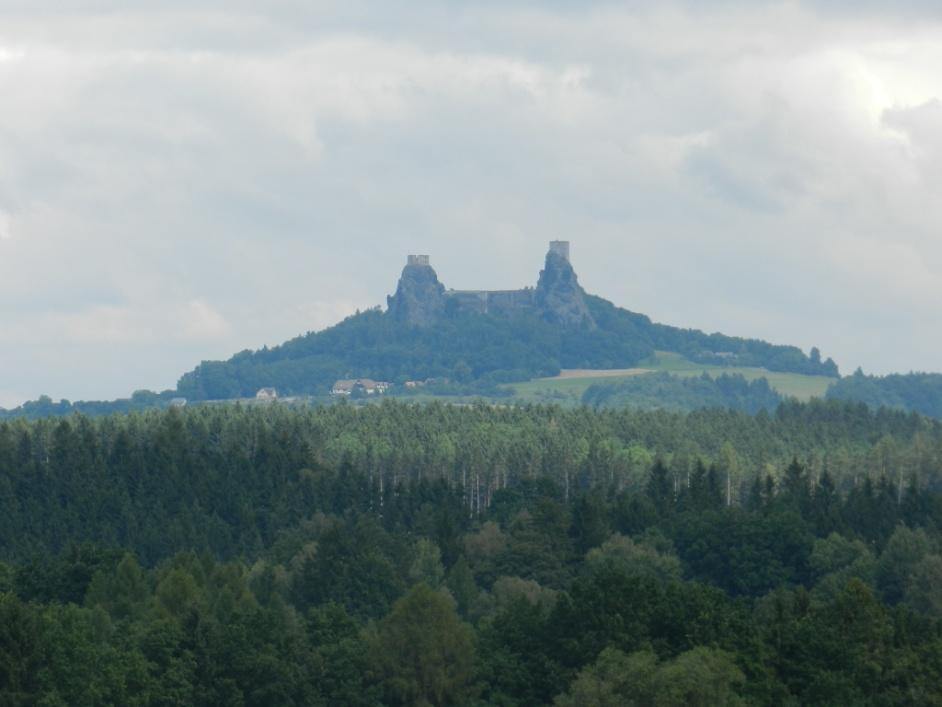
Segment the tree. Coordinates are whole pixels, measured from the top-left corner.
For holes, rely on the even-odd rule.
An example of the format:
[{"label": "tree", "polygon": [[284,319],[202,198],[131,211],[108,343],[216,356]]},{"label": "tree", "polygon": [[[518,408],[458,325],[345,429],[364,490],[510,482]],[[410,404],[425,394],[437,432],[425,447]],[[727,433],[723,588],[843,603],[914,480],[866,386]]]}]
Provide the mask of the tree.
[{"label": "tree", "polygon": [[616,649],[605,648],[594,663],[580,672],[567,693],[556,698],[554,707],[645,707],[650,704],[659,707],[719,707],[743,704],[736,692],[745,684],[745,677],[735,664],[733,656],[721,650],[698,646],[681,654],[672,660],[659,664],[657,656],[650,650],[637,651],[628,655]]},{"label": "tree", "polygon": [[652,502],[659,517],[664,518],[673,511],[674,497],[673,484],[666,466],[661,459],[657,459],[652,469],[646,488],[646,492]]},{"label": "tree", "polygon": [[630,538],[615,534],[599,547],[590,551],[586,558],[586,565],[594,570],[604,564],[610,564],[618,570],[629,575],[648,576],[663,581],[681,579],[681,566],[677,557],[672,552],[661,552],[650,543],[637,543]]},{"label": "tree", "polygon": [[479,594],[479,590],[474,580],[473,574],[464,555],[462,554],[448,572],[445,583],[456,602],[459,613],[463,616],[467,616],[474,602]]},{"label": "tree", "polygon": [[653,682],[654,704],[660,707],[709,707],[742,704],[736,693],[745,683],[745,676],[737,667],[731,655],[721,650],[699,646],[681,654],[675,659],[662,666],[657,672]]},{"label": "tree", "polygon": [[584,553],[602,543],[610,535],[610,528],[607,510],[604,499],[597,493],[581,495],[576,501],[573,515],[571,532],[579,552]]},{"label": "tree", "polygon": [[425,584],[418,584],[396,602],[391,611],[378,625],[372,638],[372,661],[381,677],[388,695],[396,704],[439,707],[460,704],[467,693],[474,653],[473,634],[470,627],[458,619],[453,600],[447,595],[434,590]]},{"label": "tree", "polygon": [[928,616],[936,618],[942,618],[942,558],[938,555],[926,555],[913,568],[905,595],[905,602],[914,609]]},{"label": "tree", "polygon": [[441,560],[441,554],[437,545],[426,538],[420,538],[416,544],[415,557],[409,571],[409,579],[411,583],[416,584],[423,582],[434,588],[438,588],[444,577],[444,570]]},{"label": "tree", "polygon": [[893,533],[879,559],[877,569],[877,584],[885,600],[891,604],[896,604],[903,599],[916,567],[930,551],[931,547],[928,537],[922,529],[912,530],[900,525]]},{"label": "tree", "polygon": [[629,655],[615,648],[610,647],[603,650],[594,663],[580,671],[567,692],[554,700],[554,707],[638,707],[653,703],[653,684],[657,666],[657,657],[652,651],[639,651]]}]

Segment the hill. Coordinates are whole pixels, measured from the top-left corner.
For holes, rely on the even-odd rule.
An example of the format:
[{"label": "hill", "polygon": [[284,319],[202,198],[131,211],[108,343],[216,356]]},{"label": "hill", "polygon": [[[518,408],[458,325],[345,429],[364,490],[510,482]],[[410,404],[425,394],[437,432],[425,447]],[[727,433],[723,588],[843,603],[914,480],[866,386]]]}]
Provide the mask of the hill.
[{"label": "hill", "polygon": [[933,417],[942,418],[942,374],[926,373],[893,374],[885,376],[868,376],[858,369],[854,374],[843,378],[828,389],[827,397],[831,399],[863,402],[873,408],[886,407],[914,411]]},{"label": "hill", "polygon": [[385,312],[379,308],[359,313],[324,331],[305,334],[277,347],[241,352],[227,361],[205,361],[180,379],[176,393],[193,401],[248,397],[266,385],[290,395],[324,395],[336,379],[365,377],[402,383],[407,380],[446,379],[470,392],[496,392],[496,384],[556,375],[563,368],[612,369],[633,367],[659,350],[680,354],[694,362],[716,366],[760,367],[773,371],[836,377],[838,368],[831,359],[822,360],[816,348],[807,356],[799,348],[663,325],[583,291],[571,264],[567,242],[552,242],[535,288],[507,291],[446,291],[426,256],[410,256]]}]

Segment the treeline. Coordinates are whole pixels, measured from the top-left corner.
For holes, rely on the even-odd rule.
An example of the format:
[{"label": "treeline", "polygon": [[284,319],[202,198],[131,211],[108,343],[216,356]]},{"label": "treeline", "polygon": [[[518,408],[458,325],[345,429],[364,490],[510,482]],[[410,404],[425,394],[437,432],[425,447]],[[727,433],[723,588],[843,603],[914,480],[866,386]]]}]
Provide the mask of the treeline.
[{"label": "treeline", "polygon": [[841,379],[830,386],[826,394],[828,399],[857,401],[862,402],[875,409],[884,406],[897,409],[909,410],[937,418],[942,418],[942,374],[930,373],[893,374],[884,376],[874,376],[866,375],[859,369],[852,375]]},{"label": "treeline", "polygon": [[561,486],[567,498],[581,489],[640,487],[656,457],[665,459],[677,475],[691,474],[699,460],[714,463],[729,482],[732,503],[743,504],[756,474],[783,468],[796,455],[816,479],[826,470],[843,493],[860,485],[865,478],[887,478],[890,485],[939,488],[942,463],[942,424],[919,416],[839,402],[785,403],[773,414],[748,415],[725,410],[704,410],[686,414],[661,411],[562,409],[554,407],[426,406],[389,401],[364,407],[343,404],[318,408],[216,406],[98,418],[76,417],[0,423],[0,556],[15,557],[64,548],[69,542],[86,540],[128,548],[147,564],[183,549],[206,550],[221,558],[253,556],[306,515],[320,493],[317,483],[321,470],[352,469],[364,473],[368,486],[351,488],[348,494],[368,497],[375,507],[401,484],[440,479],[448,488],[461,488],[467,512],[479,515],[492,504],[496,492],[527,480],[547,479]]},{"label": "treeline", "polygon": [[[632,487],[608,483],[573,490],[545,475],[518,478],[494,491],[488,504],[468,509],[468,483],[410,475],[381,487],[373,471],[345,456],[339,466],[312,464],[313,447],[296,459],[289,428],[241,475],[262,487],[288,485],[303,496],[294,515],[269,536],[260,524],[257,547],[228,559],[205,549],[168,546],[160,558],[145,559],[118,543],[70,544],[54,555],[36,544],[37,555],[0,563],[0,704],[202,705],[580,705],[941,705],[942,612],[941,497],[912,483],[901,490],[888,477],[865,478],[842,495],[828,471],[818,474],[794,459],[774,474],[754,474],[742,504],[729,506],[726,476],[719,465],[700,460],[690,468],[658,458]],[[165,471],[177,471],[189,459],[191,477],[212,474],[192,456],[196,448],[227,443],[218,419],[172,414],[150,420],[167,451],[186,438],[199,445],[163,461]],[[267,502],[234,477],[212,491],[251,502],[244,512]],[[409,429],[408,409],[396,406],[374,421]],[[105,522],[111,512],[106,505],[86,523]],[[172,480],[156,492],[171,506]],[[174,437],[172,422],[198,422]],[[69,443],[81,451],[82,423]],[[286,456],[270,460],[271,451],[284,446]]]},{"label": "treeline", "polygon": [[166,409],[177,393],[168,390],[158,393],[146,390],[133,392],[132,397],[110,401],[71,401],[63,399],[54,402],[49,396],[44,395],[34,401],[28,401],[13,409],[7,410],[0,407],[0,420],[22,418],[33,420],[48,417],[62,417],[77,414],[88,416],[98,416],[136,412],[154,409]]},{"label": "treeline", "polygon": [[822,361],[820,351],[814,347],[808,356],[799,347],[773,344],[761,340],[727,336],[719,333],[707,334],[701,331],[654,323],[648,317],[618,307],[600,297],[587,296],[587,303],[593,316],[601,328],[619,337],[627,337],[642,343],[650,349],[650,355],[659,350],[679,353],[696,362],[719,365],[763,367],[768,370],[835,377],[839,375],[838,367],[830,357]]},{"label": "treeline", "polygon": [[683,377],[671,375],[665,372],[635,376],[616,383],[597,383],[588,387],[582,397],[583,404],[594,407],[633,407],[651,410],[659,409],[688,411],[703,408],[723,408],[753,414],[761,410],[772,412],[783,402],[783,398],[770,385],[764,377],[749,382],[740,374],[723,374],[714,378],[705,373],[700,376]]}]

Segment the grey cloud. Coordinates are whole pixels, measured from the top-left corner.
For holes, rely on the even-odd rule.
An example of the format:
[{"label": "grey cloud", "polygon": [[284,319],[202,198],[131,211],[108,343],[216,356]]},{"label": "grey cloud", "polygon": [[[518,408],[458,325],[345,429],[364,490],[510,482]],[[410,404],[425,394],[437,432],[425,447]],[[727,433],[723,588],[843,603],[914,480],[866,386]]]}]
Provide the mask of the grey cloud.
[{"label": "grey cloud", "polygon": [[[668,7],[520,3],[379,5],[371,3],[164,3],[144,10],[117,2],[9,4],[0,11],[0,93],[9,109],[0,114],[0,210],[8,214],[10,239],[0,240],[0,328],[19,343],[0,356],[0,394],[99,397],[168,385],[197,361],[280,341],[378,302],[392,289],[405,252],[428,251],[446,284],[507,288],[534,281],[546,239],[569,237],[582,282],[590,289],[658,320],[821,348],[848,369],[884,370],[933,367],[941,321],[925,303],[942,297],[938,281],[939,175],[924,156],[939,153],[936,117],[942,86],[924,67],[939,59],[939,29],[911,30],[907,13],[892,22],[842,17],[835,5],[676,4]],[[187,319],[201,313],[217,324],[195,338]],[[873,330],[898,342],[891,351],[858,334]]]}]

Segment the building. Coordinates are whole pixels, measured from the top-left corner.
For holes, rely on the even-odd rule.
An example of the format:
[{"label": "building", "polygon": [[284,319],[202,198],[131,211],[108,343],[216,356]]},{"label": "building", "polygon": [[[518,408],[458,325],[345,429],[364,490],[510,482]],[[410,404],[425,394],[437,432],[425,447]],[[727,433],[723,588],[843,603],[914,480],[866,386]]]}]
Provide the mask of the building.
[{"label": "building", "polygon": [[464,312],[509,317],[528,313],[540,316],[548,321],[571,326],[584,326],[592,330],[597,326],[585,300],[585,294],[570,263],[570,241],[550,241],[544,268],[540,273],[536,286],[510,290],[466,290],[446,289],[431,266],[429,256],[424,254],[409,254],[395,293],[387,298],[388,313],[396,320],[412,326],[429,327],[444,319]]},{"label": "building", "polygon": [[272,401],[278,399],[277,389],[270,387],[263,387],[257,391],[256,396],[256,400],[263,401]]},{"label": "building", "polygon": [[384,381],[377,381],[367,378],[360,378],[356,379],[342,379],[335,382],[331,390],[331,395],[351,395],[358,388],[367,395],[382,394],[388,390],[391,384]]},{"label": "building", "polygon": [[178,397],[170,399],[169,406],[172,408],[180,408],[185,407],[187,403],[187,399],[182,397]]}]

